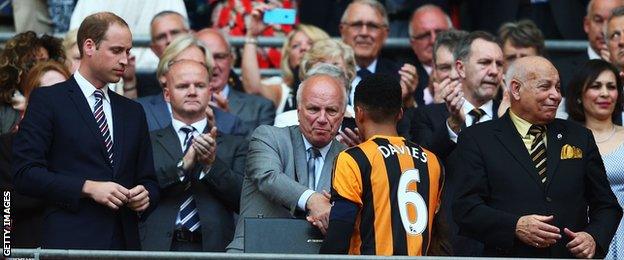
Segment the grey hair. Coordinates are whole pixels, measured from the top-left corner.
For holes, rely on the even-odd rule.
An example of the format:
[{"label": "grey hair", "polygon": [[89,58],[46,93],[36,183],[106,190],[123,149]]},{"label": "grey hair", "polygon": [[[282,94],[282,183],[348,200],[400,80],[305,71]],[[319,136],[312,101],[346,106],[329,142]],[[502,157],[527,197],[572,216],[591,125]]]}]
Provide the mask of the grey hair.
[{"label": "grey hair", "polygon": [[[450,30],[442,32],[438,34],[434,43],[433,50],[433,54],[432,58],[434,63],[436,62],[436,54],[439,48],[446,47],[451,54],[453,54],[457,46],[463,37],[466,37],[469,33],[465,31],[461,30],[450,29]],[[455,59],[455,57],[452,58]]]},{"label": "grey hair", "polygon": [[318,63],[311,68],[306,74],[303,80],[300,84],[297,90],[296,96],[297,104],[301,104],[302,92],[305,87],[308,80],[316,76],[322,76],[320,75],[328,76],[336,80],[341,83],[344,90],[343,93],[344,100],[343,104],[345,108],[348,102],[348,93],[347,95],[348,86],[350,86],[350,82],[345,73],[342,69],[332,64],[324,63]]},{"label": "grey hair", "polygon": [[157,79],[166,74],[169,70],[171,65],[175,62],[175,58],[182,52],[188,48],[194,46],[198,47],[204,54],[204,63],[208,71],[208,75],[211,75],[214,65],[212,54],[206,45],[193,36],[189,34],[179,36],[166,47],[160,60],[157,69]]},{"label": "grey hair", "polygon": [[383,22],[385,26],[389,26],[389,21],[387,12],[384,6],[379,1],[373,0],[355,0],[348,5],[343,14],[341,18],[340,23],[345,23],[347,20],[347,14],[350,10],[351,5],[360,4],[365,5],[370,7],[377,11],[383,18]]},{"label": "grey hair", "polygon": [[422,12],[432,10],[437,10],[441,11],[444,15],[445,19],[448,24],[449,29],[453,29],[453,25],[450,17],[446,12],[436,5],[432,4],[425,4],[414,11],[411,16],[408,25],[408,33],[409,37],[413,37],[413,29],[412,22],[411,22],[416,14]]},{"label": "grey hair", "polygon": [[611,15],[604,25],[603,30],[603,35],[608,42],[608,25],[611,20],[618,17],[624,16],[624,6],[618,6],[612,10]]},{"label": "grey hair", "polygon": [[[150,32],[153,25],[156,20],[169,15],[176,15],[182,18],[184,29],[189,30],[190,30],[190,24],[187,18],[185,17],[181,14],[177,12],[169,10],[165,10],[158,13],[151,19],[150,24]],[[153,35],[150,36],[153,37]]]},{"label": "grey hair", "polygon": [[502,50],[502,45],[498,39],[490,33],[483,31],[473,31],[459,41],[454,51],[453,50],[453,55],[455,60],[460,60],[466,62],[469,58],[471,54],[471,50],[472,44],[475,40],[480,39],[489,42],[496,43]]}]

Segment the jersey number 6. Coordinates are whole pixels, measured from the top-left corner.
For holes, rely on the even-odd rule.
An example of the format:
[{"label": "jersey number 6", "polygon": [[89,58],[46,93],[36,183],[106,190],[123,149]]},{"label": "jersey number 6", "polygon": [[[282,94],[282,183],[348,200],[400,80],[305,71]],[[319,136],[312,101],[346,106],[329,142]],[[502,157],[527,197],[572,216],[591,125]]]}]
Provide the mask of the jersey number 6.
[{"label": "jersey number 6", "polygon": [[[421,195],[415,190],[408,190],[410,183],[414,182],[419,183],[420,181],[419,171],[416,169],[405,170],[401,176],[397,191],[398,207],[403,225],[408,235],[420,235],[425,229],[427,225],[428,213],[427,207],[425,202]],[[410,220],[408,212],[408,205],[411,204],[416,208],[416,214],[415,221]]]}]

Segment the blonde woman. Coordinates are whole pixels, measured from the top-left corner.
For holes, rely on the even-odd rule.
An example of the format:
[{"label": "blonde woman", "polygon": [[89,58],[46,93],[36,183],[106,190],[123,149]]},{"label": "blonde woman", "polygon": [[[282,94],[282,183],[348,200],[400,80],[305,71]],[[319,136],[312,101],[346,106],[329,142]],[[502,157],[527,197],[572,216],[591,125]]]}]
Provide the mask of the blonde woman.
[{"label": "blonde woman", "polygon": [[282,76],[261,80],[258,62],[256,55],[257,45],[257,36],[261,34],[267,26],[262,21],[262,12],[269,8],[265,6],[260,6],[253,11],[247,32],[247,36],[243,50],[242,65],[242,79],[244,88],[247,93],[260,95],[272,101],[276,108],[276,114],[296,108],[296,102],[295,95],[297,87],[300,81],[298,72],[300,63],[303,56],[312,46],[315,42],[325,39],[329,39],[329,35],[317,27],[310,25],[299,24],[288,34],[282,48],[280,66]]}]

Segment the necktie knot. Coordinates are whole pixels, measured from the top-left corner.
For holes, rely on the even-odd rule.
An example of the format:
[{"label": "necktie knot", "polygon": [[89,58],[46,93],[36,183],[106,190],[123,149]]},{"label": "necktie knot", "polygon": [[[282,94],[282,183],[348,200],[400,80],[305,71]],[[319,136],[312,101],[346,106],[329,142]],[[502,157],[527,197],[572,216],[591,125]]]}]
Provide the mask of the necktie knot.
[{"label": "necktie knot", "polygon": [[473,108],[468,114],[473,117],[473,123],[471,124],[476,124],[483,116],[484,114],[485,116],[485,111],[480,108]]},{"label": "necktie knot", "polygon": [[311,159],[315,159],[321,156],[319,149],[315,148],[316,147],[312,147],[308,149],[309,153],[309,158]]},{"label": "necktie knot", "polygon": [[102,99],[103,99],[104,95],[103,91],[101,89],[97,89],[94,91],[94,95],[96,99],[96,101],[98,101]]},{"label": "necktie knot", "polygon": [[372,71],[371,73],[367,68],[363,68],[359,70],[358,70],[356,74],[362,79],[364,79],[369,76],[372,75]]},{"label": "necktie knot", "polygon": [[187,152],[192,142],[193,138],[193,133],[195,130],[195,128],[191,126],[184,126],[180,128],[180,132],[181,131],[186,134],[184,142],[185,147],[184,152],[185,153]]},{"label": "necktie knot", "polygon": [[529,130],[529,134],[533,135],[534,136],[538,136],[540,134],[544,133],[546,130],[546,126],[542,125],[532,125]]}]

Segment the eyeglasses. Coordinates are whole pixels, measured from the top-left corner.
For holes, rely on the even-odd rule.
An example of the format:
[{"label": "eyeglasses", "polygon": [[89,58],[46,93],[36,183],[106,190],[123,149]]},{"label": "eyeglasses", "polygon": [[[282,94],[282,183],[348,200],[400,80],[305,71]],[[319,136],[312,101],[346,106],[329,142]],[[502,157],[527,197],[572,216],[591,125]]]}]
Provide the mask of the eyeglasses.
[{"label": "eyeglasses", "polygon": [[348,23],[342,23],[348,26],[351,30],[360,31],[366,26],[367,29],[372,32],[377,32],[384,28],[388,27],[384,24],[379,24],[371,22],[367,22],[357,21],[356,22]]},{"label": "eyeglasses", "polygon": [[[425,40],[427,41],[431,40],[433,35],[432,32],[432,31],[427,31],[413,36],[411,36],[411,39],[417,41],[421,41]],[[447,30],[441,29],[432,30],[436,35]]]}]

